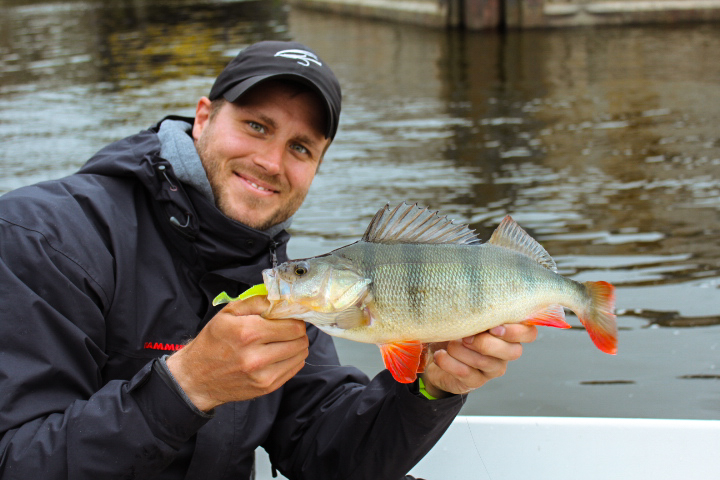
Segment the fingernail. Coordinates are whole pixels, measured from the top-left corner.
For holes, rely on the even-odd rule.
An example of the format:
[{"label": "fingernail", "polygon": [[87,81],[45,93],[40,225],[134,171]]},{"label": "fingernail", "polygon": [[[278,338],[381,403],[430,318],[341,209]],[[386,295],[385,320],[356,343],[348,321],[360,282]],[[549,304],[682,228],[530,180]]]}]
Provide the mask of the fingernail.
[{"label": "fingernail", "polygon": [[506,328],[504,326],[500,325],[493,328],[489,331],[492,335],[499,337],[503,336],[506,332]]},{"label": "fingernail", "polygon": [[474,335],[472,336],[464,337],[462,340],[464,341],[462,342],[469,345],[472,344],[475,337]]}]

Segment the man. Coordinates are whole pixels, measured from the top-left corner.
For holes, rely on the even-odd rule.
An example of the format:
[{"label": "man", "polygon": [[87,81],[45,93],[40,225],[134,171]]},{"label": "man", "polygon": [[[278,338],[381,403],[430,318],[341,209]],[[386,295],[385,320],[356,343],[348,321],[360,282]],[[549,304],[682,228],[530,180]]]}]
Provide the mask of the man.
[{"label": "man", "polygon": [[340,108],[340,86],[331,71],[309,48],[294,42],[262,42],[245,49],[220,74],[207,97],[198,102],[195,120],[169,116],[152,128],[101,149],[76,175],[16,190],[0,198],[0,478],[98,478],[199,479],[250,478],[256,446],[265,447],[274,465],[290,479],[401,478],[437,441],[460,409],[465,394],[504,372],[508,362],[521,356],[520,342],[534,341],[536,328],[511,325],[452,342],[437,352],[423,377],[425,387],[396,383],[386,370],[371,380],[352,367],[341,367],[330,337],[296,319],[266,320],[259,316],[268,304],[261,297],[215,309],[209,301],[222,290],[234,295],[261,280],[261,270],[286,259],[287,225],[305,197],[324,154],[337,131]]}]

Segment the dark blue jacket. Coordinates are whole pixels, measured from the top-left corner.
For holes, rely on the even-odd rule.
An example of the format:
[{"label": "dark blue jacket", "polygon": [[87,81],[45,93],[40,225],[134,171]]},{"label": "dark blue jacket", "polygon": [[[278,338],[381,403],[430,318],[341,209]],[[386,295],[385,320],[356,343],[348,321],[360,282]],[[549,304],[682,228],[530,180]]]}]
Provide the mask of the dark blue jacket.
[{"label": "dark blue jacket", "polygon": [[223,289],[234,295],[261,281],[261,270],[270,267],[273,252],[284,262],[289,235],[284,231],[274,238],[228,219],[197,191],[178,182],[169,163],[160,156],[157,126],[101,149],[76,175],[15,190],[0,198],[0,479],[249,479],[256,446],[264,446],[277,469],[291,479],[399,479],[435,444],[460,409],[461,397],[430,401],[413,394],[408,386],[395,383],[386,370],[371,381],[356,368],[340,366],[331,338],[309,325],[310,355],[303,370],[276,392],[251,401],[226,404],[216,408],[212,419],[195,413],[152,367],[158,357],[171,352],[195,336],[218,310],[209,301]]}]

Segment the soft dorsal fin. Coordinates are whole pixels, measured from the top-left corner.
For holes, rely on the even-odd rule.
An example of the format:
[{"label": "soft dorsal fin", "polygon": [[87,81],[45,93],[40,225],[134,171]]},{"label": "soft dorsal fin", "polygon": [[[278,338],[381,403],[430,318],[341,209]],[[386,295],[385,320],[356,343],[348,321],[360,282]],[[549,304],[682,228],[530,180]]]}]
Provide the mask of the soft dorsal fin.
[{"label": "soft dorsal fin", "polygon": [[555,262],[545,249],[523,229],[508,215],[502,221],[493,233],[490,240],[486,243],[513,250],[528,256],[536,261],[543,266],[557,273],[557,267]]},{"label": "soft dorsal fin", "polygon": [[368,227],[362,239],[364,241],[374,243],[394,244],[399,243],[434,244],[476,244],[481,243],[474,232],[467,225],[454,223],[445,216],[441,217],[437,212],[430,211],[415,204],[402,203],[390,211],[389,204],[378,211]]}]

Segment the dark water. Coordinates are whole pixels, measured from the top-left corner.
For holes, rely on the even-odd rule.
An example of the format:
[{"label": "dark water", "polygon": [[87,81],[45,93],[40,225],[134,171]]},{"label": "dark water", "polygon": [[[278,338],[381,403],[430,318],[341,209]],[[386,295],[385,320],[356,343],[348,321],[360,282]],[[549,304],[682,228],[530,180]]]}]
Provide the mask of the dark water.
[{"label": "dark water", "polygon": [[[197,99],[208,92],[214,76],[241,47],[261,39],[296,39],[314,47],[337,72],[345,93],[341,128],[303,209],[296,216],[291,256],[304,257],[319,254],[357,239],[378,207],[407,200],[431,206],[473,226],[486,239],[504,214],[511,214],[555,256],[562,273],[578,280],[609,280],[617,286],[620,331],[619,354],[613,357],[595,350],[583,329],[562,330],[541,328],[540,337],[508,371],[469,398],[464,414],[650,417],[720,419],[720,113],[720,29],[712,25],[474,34],[441,31],[292,10],[280,2],[109,1],[50,2],[1,0],[0,15],[0,193],[30,183],[69,174],[104,144],[149,126],[168,113],[192,115]],[[383,368],[376,346],[337,341],[342,358],[373,374]]]}]

